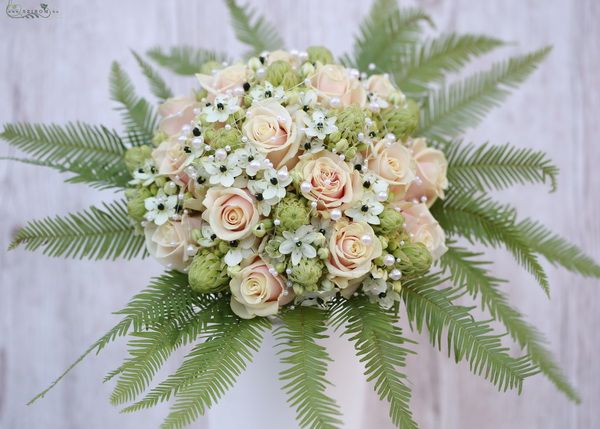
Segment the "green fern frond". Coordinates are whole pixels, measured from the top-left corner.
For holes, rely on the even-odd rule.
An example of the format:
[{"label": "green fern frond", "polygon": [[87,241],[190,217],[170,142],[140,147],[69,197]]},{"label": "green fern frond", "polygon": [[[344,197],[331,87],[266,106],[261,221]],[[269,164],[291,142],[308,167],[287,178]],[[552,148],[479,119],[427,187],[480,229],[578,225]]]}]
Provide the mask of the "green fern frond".
[{"label": "green fern frond", "polygon": [[468,360],[471,371],[486,378],[500,390],[516,389],[521,393],[523,380],[539,372],[537,367],[528,356],[513,358],[508,353],[508,348],[501,344],[501,335],[495,335],[488,321],[475,321],[470,313],[470,308],[456,305],[452,302],[463,293],[452,288],[436,289],[443,280],[437,274],[433,274],[404,282],[400,294],[406,306],[408,318],[420,333],[425,325],[428,330],[430,340],[434,346],[441,348],[443,330],[447,329],[447,344],[449,356],[453,351],[457,363],[464,359]]},{"label": "green fern frond", "polygon": [[551,47],[546,47],[526,55],[513,57],[505,61],[497,62],[487,71],[477,73],[467,78],[443,87],[431,94],[426,101],[421,113],[421,123],[417,134],[432,139],[452,138],[477,125],[493,107],[497,107],[510,94],[510,90],[515,88],[530,75],[550,52]]},{"label": "green fern frond", "polygon": [[283,46],[283,42],[276,29],[261,16],[257,16],[256,11],[247,5],[242,7],[237,4],[235,0],[226,0],[226,4],[229,11],[236,36],[239,41],[251,48],[249,55],[257,55],[265,51],[270,51],[278,49]]},{"label": "green fern frond", "polygon": [[600,278],[600,265],[596,263],[593,259],[583,253],[583,251],[576,246],[571,244],[561,237],[555,234],[547,228],[539,223],[530,219],[525,219],[516,226],[532,249],[544,257],[552,264],[556,266],[558,265],[568,270],[586,277]]},{"label": "green fern frond", "polygon": [[389,416],[396,427],[405,429],[410,428],[416,429],[417,425],[414,420],[410,408],[411,391],[405,375],[397,369],[406,367],[406,358],[409,353],[415,353],[405,346],[413,342],[403,337],[402,330],[396,325],[397,319],[392,313],[384,310],[378,304],[370,303],[367,297],[359,296],[351,299],[342,301],[332,309],[332,324],[337,327],[344,326],[344,332],[355,345],[356,350],[361,362],[365,363],[367,380],[374,383],[374,388],[380,399],[388,401],[390,407]]},{"label": "green fern frond", "polygon": [[214,322],[215,318],[219,316],[216,310],[220,310],[216,296],[203,294],[199,296],[193,306],[178,306],[182,311],[178,313],[170,312],[168,319],[145,331],[131,333],[134,338],[129,343],[130,358],[125,361],[117,370],[112,372],[104,381],[107,381],[115,376],[119,375],[115,388],[111,396],[111,403],[116,404],[132,401],[147,388],[156,373],[172,353],[178,348],[196,340],[209,323]]},{"label": "green fern frond", "polygon": [[556,188],[558,169],[551,161],[545,152],[524,148],[517,148],[509,144],[499,145],[491,145],[487,143],[477,146],[472,144],[450,143],[444,147],[448,161],[448,179],[451,185],[465,189],[475,189],[482,191],[494,189],[501,190],[516,184],[535,183],[544,184],[548,181],[553,192]]},{"label": "green fern frond", "polygon": [[202,65],[210,61],[221,63],[229,60],[225,54],[214,51],[204,49],[194,48],[190,46],[178,46],[172,47],[167,51],[159,47],[152,48],[146,54],[157,63],[166,68],[180,75],[194,75],[200,72]]},{"label": "green fern frond", "polygon": [[355,67],[362,71],[367,71],[369,64],[375,64],[378,72],[394,72],[393,67],[397,65],[400,56],[406,53],[407,49],[416,42],[421,31],[423,23],[427,23],[434,28],[433,20],[422,9],[410,8],[399,9],[396,0],[375,0],[369,14],[360,25],[359,32],[355,38],[353,50],[353,59],[347,54],[343,59],[344,63]]},{"label": "green fern frond", "polygon": [[431,84],[445,80],[448,72],[458,72],[474,58],[481,56],[503,45],[503,41],[488,36],[467,34],[463,35],[451,33],[417,44],[411,45],[407,53],[395,69],[394,74],[395,80],[403,92],[409,95],[419,95],[430,90]]},{"label": "green fern frond", "polygon": [[110,79],[110,98],[121,105],[116,109],[121,112],[123,123],[127,134],[134,134],[147,144],[151,143],[158,119],[152,107],[148,101],[136,95],[135,90],[130,78],[117,62],[113,62],[111,68]]},{"label": "green fern frond", "polygon": [[44,254],[54,257],[66,257],[94,259],[115,259],[119,257],[130,259],[140,254],[144,247],[144,237],[136,234],[133,226],[130,222],[127,212],[126,204],[121,201],[108,204],[102,204],[102,208],[92,207],[82,212],[70,214],[63,217],[47,218],[30,222],[16,234],[14,241],[10,244],[9,249],[13,249],[20,245],[24,245],[27,250],[33,251],[41,247]]},{"label": "green fern frond", "polygon": [[187,275],[178,272],[172,271],[153,279],[149,287],[135,296],[124,309],[115,313],[125,315],[123,319],[95,342],[55,380],[45,389],[29,401],[28,406],[43,397],[61,381],[72,370],[91,353],[95,351],[97,355],[111,342],[128,334],[130,330],[138,331],[162,322],[174,314],[185,314],[186,309],[192,308],[192,304],[198,304],[198,298],[188,285]]},{"label": "green fern frond", "polygon": [[316,342],[329,337],[325,334],[328,312],[319,309],[307,307],[300,307],[295,310],[285,312],[281,317],[284,324],[276,329],[274,335],[280,341],[279,346],[284,347],[280,353],[284,354],[281,361],[289,367],[280,373],[280,379],[286,383],[283,389],[289,396],[288,403],[297,410],[297,420],[301,428],[335,428],[341,425],[339,408],[336,402],[326,394],[326,388],[330,383],[326,378],[327,366],[331,359],[325,348]]},{"label": "green fern frond", "polygon": [[454,188],[454,191],[449,192],[445,200],[433,206],[432,213],[448,236],[462,236],[471,242],[479,242],[487,246],[496,247],[504,246],[514,257],[516,261],[532,274],[548,296],[549,294],[549,285],[547,276],[535,252],[531,247],[527,238],[517,226],[515,210],[507,205],[496,203],[484,194]]},{"label": "green fern frond", "polygon": [[506,295],[499,290],[500,284],[506,282],[490,275],[485,268],[491,263],[480,260],[481,255],[449,243],[448,250],[441,258],[441,265],[444,270],[448,271],[456,288],[465,288],[473,298],[480,296],[482,307],[487,309],[494,319],[500,321],[506,328],[508,333],[521,347],[526,348],[533,363],[537,365],[542,373],[561,391],[572,400],[576,402],[580,401],[579,395],[568,381],[549,351],[545,346],[547,341],[537,329],[525,321],[522,314],[510,306]]},{"label": "green fern frond", "polygon": [[228,301],[219,300],[221,307],[219,311],[221,316],[218,321],[207,326],[201,336],[205,341],[197,345],[187,356],[180,368],[148,393],[142,400],[124,409],[123,413],[150,407],[175,395],[176,401],[162,427],[168,428],[181,428],[190,423],[203,413],[230,388],[252,358],[253,353],[258,350],[262,341],[262,332],[272,326],[267,318],[257,318],[248,320],[240,319],[231,312]]},{"label": "green fern frond", "polygon": [[167,99],[173,97],[173,93],[164,80],[152,66],[147,62],[138,54],[134,50],[132,52],[141,69],[143,74],[147,78],[150,85],[151,92],[162,102]]}]

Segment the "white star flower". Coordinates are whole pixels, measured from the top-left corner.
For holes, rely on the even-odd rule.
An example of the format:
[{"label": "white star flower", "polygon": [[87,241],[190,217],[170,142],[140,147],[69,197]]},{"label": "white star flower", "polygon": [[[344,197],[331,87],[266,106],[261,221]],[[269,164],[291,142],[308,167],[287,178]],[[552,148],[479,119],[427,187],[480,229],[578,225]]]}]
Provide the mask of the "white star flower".
[{"label": "white star flower", "polygon": [[376,199],[375,195],[371,193],[366,193],[358,205],[347,209],[344,213],[355,221],[364,221],[368,223],[377,225],[381,223],[378,215],[382,213],[385,207]]},{"label": "white star flower", "polygon": [[224,262],[230,267],[238,265],[246,258],[255,254],[254,244],[256,240],[254,236],[251,236],[239,242],[236,247],[231,247],[227,253],[224,258]]},{"label": "white star flower", "polygon": [[329,303],[334,299],[337,294],[338,290],[337,289],[333,289],[328,291],[310,292],[306,292],[296,298],[296,302],[303,306],[320,307],[318,308],[326,309]]},{"label": "white star flower", "polygon": [[178,201],[178,197],[176,195],[168,196],[161,191],[154,197],[149,197],[144,200],[144,205],[147,211],[145,217],[148,221],[152,221],[157,225],[162,225],[167,222],[169,218],[175,215]]},{"label": "white star flower", "polygon": [[223,159],[215,159],[211,161],[207,159],[203,161],[202,165],[209,178],[209,183],[212,185],[218,185],[220,184],[225,187],[230,187],[234,184],[236,177],[242,173],[242,169],[238,166],[239,160],[236,156],[228,156]]},{"label": "white star flower", "polygon": [[215,122],[225,122],[231,114],[235,113],[240,109],[237,98],[226,95],[219,95],[215,97],[214,102],[204,107],[203,112],[206,116],[206,121],[210,123]]},{"label": "white star flower", "polygon": [[327,117],[324,112],[320,111],[314,111],[310,117],[306,116],[304,120],[306,127],[304,130],[308,137],[316,137],[321,140],[324,140],[327,135],[338,130],[337,126],[335,125],[336,117]]},{"label": "white star flower", "polygon": [[299,102],[299,103],[303,110],[307,110],[310,108],[314,107],[317,103],[317,94],[316,92],[312,90],[308,90],[308,91],[300,93]]},{"label": "white star flower", "polygon": [[233,155],[238,158],[238,166],[245,170],[246,174],[250,177],[257,176],[258,172],[269,168],[270,163],[269,163],[264,155],[253,145],[247,145],[246,147],[236,150]]},{"label": "white star flower", "polygon": [[208,223],[203,222],[201,228],[202,238],[198,240],[198,244],[204,247],[213,247],[216,243],[217,237],[216,235]]},{"label": "white star flower", "polygon": [[156,168],[151,160],[147,160],[144,165],[144,166],[134,171],[132,175],[134,180],[129,181],[129,184],[134,185],[140,184],[143,186],[147,186],[151,185],[154,181],[156,177]]},{"label": "white star flower", "polygon": [[313,258],[317,255],[316,249],[310,244],[322,236],[313,230],[315,229],[310,225],[303,225],[294,232],[284,231],[283,234],[284,239],[279,247],[279,252],[284,255],[291,254],[291,260],[293,265],[298,265],[302,257]]},{"label": "white star flower", "polygon": [[254,86],[250,93],[253,103],[259,101],[269,98],[272,98],[278,101],[283,101],[285,97],[285,91],[281,86],[275,87],[269,82],[265,81],[263,85],[258,85]]}]

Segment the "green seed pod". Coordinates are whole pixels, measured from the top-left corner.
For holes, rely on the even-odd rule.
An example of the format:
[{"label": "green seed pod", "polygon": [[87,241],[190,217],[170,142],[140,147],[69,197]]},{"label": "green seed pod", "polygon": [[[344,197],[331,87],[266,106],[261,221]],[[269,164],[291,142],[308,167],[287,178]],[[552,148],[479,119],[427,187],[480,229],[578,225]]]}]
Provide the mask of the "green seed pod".
[{"label": "green seed pod", "polygon": [[420,243],[406,243],[405,245],[400,247],[393,252],[393,254],[399,261],[396,265],[399,270],[407,277],[412,277],[424,274],[430,269],[432,262],[432,256],[424,244]]},{"label": "green seed pod", "polygon": [[292,270],[288,277],[294,284],[299,284],[307,290],[314,291],[318,289],[320,279],[323,273],[324,264],[320,259],[314,258],[302,258],[297,266],[289,266]]},{"label": "green seed pod", "polygon": [[239,130],[234,127],[229,128],[231,129],[221,128],[216,129],[214,128],[209,128],[205,130],[205,138],[207,143],[215,149],[224,148],[228,145],[232,151],[242,146],[241,139],[241,134]]},{"label": "green seed pod", "polygon": [[199,252],[194,258],[189,268],[188,275],[188,279],[191,289],[198,293],[208,293],[215,292],[224,288],[228,285],[230,279],[225,268],[225,264],[222,259],[209,250],[205,249]]},{"label": "green seed pod", "polygon": [[215,61],[209,61],[204,63],[203,63],[199,71],[202,74],[206,74],[210,75],[213,71],[218,70],[222,68],[221,64]]},{"label": "green seed pod", "polygon": [[299,81],[299,77],[293,70],[291,66],[288,62],[282,60],[278,60],[269,65],[266,73],[265,80],[269,82],[275,86],[282,86],[286,89],[289,89],[296,85]]},{"label": "green seed pod", "polygon": [[419,122],[419,110],[417,105],[414,101],[409,99],[406,103],[404,107],[392,108],[382,112],[382,116],[383,128],[394,134],[398,139],[405,139],[413,134],[417,129]]},{"label": "green seed pod", "polygon": [[145,145],[137,146],[128,149],[125,154],[124,161],[127,167],[128,171],[134,171],[144,166],[146,160],[151,158],[152,151],[152,147]]},{"label": "green seed pod", "polygon": [[127,205],[128,213],[131,218],[137,222],[141,222],[144,218],[146,211],[144,204],[145,199],[153,196],[152,192],[146,188],[139,188],[135,189],[130,189],[126,195],[127,197]]},{"label": "green seed pod", "polygon": [[280,220],[280,224],[276,228],[277,231],[294,231],[303,225],[307,225],[310,220],[310,213],[305,203],[298,197],[292,194],[288,194],[275,208],[275,218]]},{"label": "green seed pod", "polygon": [[398,231],[402,229],[402,226],[404,222],[404,217],[400,213],[393,209],[388,207],[379,215],[380,223],[379,225],[374,225],[374,230],[380,235],[386,236]]},{"label": "green seed pod", "polygon": [[[348,145],[344,150],[345,150],[349,147],[356,147],[361,143],[359,140],[359,133],[365,134],[365,122],[366,114],[359,106],[351,106],[337,111],[331,115],[336,117],[336,125],[338,129],[337,133],[333,133],[328,136],[328,142],[331,144],[335,144],[344,139],[346,140]],[[336,147],[330,144],[331,148]]]},{"label": "green seed pod", "polygon": [[329,64],[333,63],[333,56],[330,50],[322,46],[312,46],[307,48],[308,57],[308,61],[312,63],[316,63],[318,62],[324,64]]}]

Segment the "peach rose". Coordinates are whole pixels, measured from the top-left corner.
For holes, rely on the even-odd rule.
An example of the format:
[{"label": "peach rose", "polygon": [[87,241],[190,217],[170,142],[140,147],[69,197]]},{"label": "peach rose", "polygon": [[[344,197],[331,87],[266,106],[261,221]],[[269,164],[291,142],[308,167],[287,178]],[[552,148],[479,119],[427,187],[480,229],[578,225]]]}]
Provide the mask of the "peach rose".
[{"label": "peach rose", "polygon": [[[328,258],[325,262],[330,278],[340,289],[344,289],[357,283],[359,278],[360,279],[371,271],[372,265],[372,260],[382,255],[382,247],[380,242],[370,225],[365,222],[354,222],[343,219],[333,224],[333,231],[328,242],[329,254]],[[366,236],[370,239],[365,240]]]},{"label": "peach rose", "polygon": [[386,99],[394,93],[398,91],[397,90],[392,83],[387,75],[379,75],[371,75],[366,83],[366,87],[367,91],[385,99]]},{"label": "peach rose", "polygon": [[202,214],[202,218],[209,223],[215,234],[221,239],[227,241],[239,240],[244,238],[251,234],[252,230],[259,220],[259,214],[252,196],[245,190],[235,188],[213,187],[208,190],[202,204],[207,208]]},{"label": "peach rose", "polygon": [[448,164],[444,153],[439,150],[432,148],[428,148],[424,138],[419,138],[414,141],[412,148],[417,167],[417,180],[411,184],[404,198],[407,200],[419,199],[426,196],[429,208],[438,197],[443,199],[445,195],[444,190],[448,188],[447,173]]},{"label": "peach rose", "polygon": [[184,271],[187,266],[191,261],[193,255],[189,255],[186,248],[193,242],[192,237],[192,230],[202,227],[200,218],[187,216],[184,215],[181,221],[169,221],[159,226],[152,222],[149,222],[144,229],[146,247],[150,255],[156,259],[162,264],[169,268]]},{"label": "peach rose", "polygon": [[208,93],[208,98],[210,101],[214,101],[215,96],[221,94],[225,94],[234,90],[238,87],[241,88],[244,83],[249,79],[248,71],[245,65],[241,64],[236,64],[217,71],[212,75],[199,74],[195,74],[203,89],[205,89]]},{"label": "peach rose", "polygon": [[388,183],[390,191],[394,193],[394,198],[397,199],[403,197],[409,186],[416,177],[416,164],[410,150],[405,147],[401,142],[393,142],[390,146],[388,141],[381,139],[378,143],[371,147],[368,159],[368,168]]},{"label": "peach rose", "polygon": [[182,142],[178,141],[177,137],[174,136],[169,139],[164,141],[156,148],[152,152],[152,157],[158,169],[158,173],[161,175],[174,176],[180,174],[187,165],[188,164],[189,156],[184,150]]},{"label": "peach rose", "polygon": [[410,236],[412,241],[422,243],[425,245],[431,254],[434,261],[440,258],[447,250],[445,243],[445,233],[428,209],[427,205],[420,203],[416,204],[411,202],[403,202],[396,205],[400,208],[405,220],[405,230]]},{"label": "peach rose", "polygon": [[176,97],[167,100],[159,106],[158,111],[159,115],[162,117],[159,124],[159,130],[170,136],[178,134],[183,126],[190,123],[195,118],[194,109],[199,106],[199,105],[193,97]]},{"label": "peach rose", "polygon": [[245,319],[249,319],[258,316],[267,316],[276,314],[280,306],[289,303],[293,298],[293,293],[282,294],[285,289],[284,279],[278,275],[274,275],[269,272],[269,267],[265,261],[261,258],[257,258],[254,262],[246,266],[237,274],[232,279],[230,283],[231,297],[231,307],[234,313],[240,317]]},{"label": "peach rose", "polygon": [[276,50],[269,53],[267,57],[267,66],[277,61],[284,61],[296,68],[299,64],[299,57],[291,54],[292,53],[282,50]]},{"label": "peach rose", "polygon": [[247,118],[243,126],[243,133],[273,164],[276,169],[286,166],[290,169],[297,163],[296,155],[298,151],[302,135],[300,123],[304,112],[297,112],[293,118],[287,110],[275,100],[267,99],[253,105],[247,112]]},{"label": "peach rose", "polygon": [[336,155],[327,151],[322,151],[310,155],[302,159],[301,163],[296,167],[303,181],[310,183],[311,189],[307,191],[301,190],[304,197],[312,201],[317,201],[317,210],[324,211],[328,211],[337,208],[342,210],[352,203],[360,199],[362,194],[362,186],[359,172],[352,169]]},{"label": "peach rose", "polygon": [[352,105],[364,106],[366,101],[366,92],[358,80],[350,75],[347,69],[340,65],[328,64],[319,66],[311,79],[310,86],[314,89],[318,96],[320,101],[329,103],[333,97],[339,99],[341,106],[346,107]]}]

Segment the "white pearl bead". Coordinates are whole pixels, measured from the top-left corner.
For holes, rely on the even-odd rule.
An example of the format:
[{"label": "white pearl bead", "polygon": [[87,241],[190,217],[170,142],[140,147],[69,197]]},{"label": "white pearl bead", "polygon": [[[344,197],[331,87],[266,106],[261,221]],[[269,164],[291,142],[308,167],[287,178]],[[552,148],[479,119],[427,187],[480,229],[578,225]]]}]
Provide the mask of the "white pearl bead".
[{"label": "white pearl bead", "polygon": [[311,208],[316,209],[318,205],[316,201],[312,201],[311,204],[310,202]]},{"label": "white pearl bead", "polygon": [[312,187],[311,183],[307,181],[303,181],[300,186],[301,192],[304,193],[309,193],[312,188]]},{"label": "white pearl bead", "polygon": [[380,107],[379,103],[375,102],[371,102],[370,104],[369,102],[369,109],[374,112],[377,112],[380,108]]},{"label": "white pearl bead", "polygon": [[223,127],[227,130],[230,130],[231,129],[231,125],[230,124],[227,124]]},{"label": "white pearl bead", "polygon": [[266,69],[263,67],[261,67],[256,70],[256,74],[257,78],[261,79],[265,77],[266,73]]},{"label": "white pearl bead", "polygon": [[326,179],[324,182],[326,186],[327,186],[331,185],[331,181],[330,179]]},{"label": "white pearl bead", "polygon": [[389,140],[394,141],[396,140],[396,138],[395,134],[391,133],[387,133],[389,134],[386,134],[385,138]]},{"label": "white pearl bead", "polygon": [[422,203],[426,203],[428,200],[427,196],[422,196],[421,195],[420,200]]},{"label": "white pearl bead", "polygon": [[268,270],[271,275],[276,276],[277,274],[277,272],[275,268],[271,267],[270,266],[269,270]]},{"label": "white pearl bead", "polygon": [[259,169],[261,165],[260,161],[256,160],[252,160],[249,165],[252,169],[256,169],[257,170]]},{"label": "white pearl bead", "polygon": [[368,69],[372,71],[373,70],[375,70],[376,66],[374,63],[370,63],[369,65],[368,63]]},{"label": "white pearl bead", "polygon": [[226,152],[230,152],[231,150],[231,146],[227,145],[226,145],[224,149],[225,149]]},{"label": "white pearl bead", "polygon": [[239,96],[240,96],[245,93],[244,92],[243,88],[239,86],[238,86],[234,88],[234,95]]},{"label": "white pearl bead", "polygon": [[373,242],[373,237],[370,235],[366,234],[361,237],[361,240],[364,244],[369,245]]},{"label": "white pearl bead", "polygon": [[191,130],[191,126],[186,124],[187,125],[184,125],[181,129],[182,133],[186,134],[190,132]]},{"label": "white pearl bead", "polygon": [[341,211],[339,209],[335,209],[331,211],[331,219],[335,221],[340,219],[342,215]]},{"label": "white pearl bead", "polygon": [[346,155],[342,154],[340,156],[339,154],[339,159],[343,161],[345,160],[345,156]]},{"label": "white pearl bead", "polygon": [[364,133],[360,132],[357,135],[357,137],[359,141],[363,141],[365,138],[365,137]]},{"label": "white pearl bead", "polygon": [[286,169],[282,169],[277,172],[277,176],[279,180],[284,181],[288,179],[289,178],[289,174],[287,170]]},{"label": "white pearl bead", "polygon": [[397,269],[394,269],[390,272],[389,277],[393,280],[399,280],[402,276],[402,275],[401,271]]},{"label": "white pearl bead", "polygon": [[340,106],[341,102],[341,100],[337,97],[333,97],[330,99],[330,103],[331,107],[336,108]]},{"label": "white pearl bead", "polygon": [[286,272],[287,275],[290,275],[292,273],[292,269],[291,268],[287,268],[285,272]]},{"label": "white pearl bead", "polygon": [[274,225],[279,226],[281,223],[282,222],[278,219],[276,219],[273,221]]},{"label": "white pearl bead", "polygon": [[223,149],[217,149],[215,152],[215,156],[217,160],[224,160],[227,156],[227,152]]},{"label": "white pearl bead", "polygon": [[196,254],[197,250],[196,246],[190,245],[186,247],[186,252],[188,256],[192,256]]},{"label": "white pearl bead", "polygon": [[310,86],[311,82],[312,81],[308,78],[307,77],[304,81],[304,83],[306,86]]},{"label": "white pearl bead", "polygon": [[377,200],[381,202],[386,201],[388,198],[388,193],[386,191],[382,191],[377,194]]},{"label": "white pearl bead", "polygon": [[389,254],[387,254],[384,258],[384,263],[386,266],[390,266],[394,264],[395,263],[395,259],[393,255]]}]

